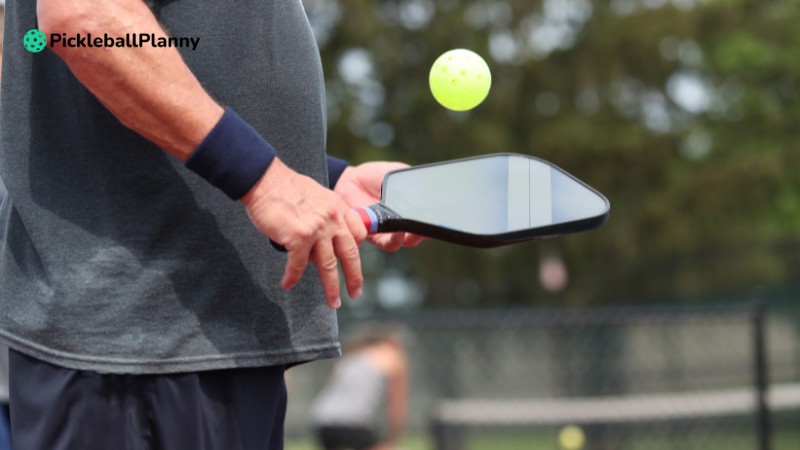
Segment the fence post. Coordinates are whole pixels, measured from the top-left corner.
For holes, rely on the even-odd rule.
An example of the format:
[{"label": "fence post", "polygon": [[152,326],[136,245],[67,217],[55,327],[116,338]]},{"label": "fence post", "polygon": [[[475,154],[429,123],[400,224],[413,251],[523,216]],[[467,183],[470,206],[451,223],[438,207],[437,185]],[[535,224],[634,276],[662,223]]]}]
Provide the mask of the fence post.
[{"label": "fence post", "polygon": [[770,412],[767,397],[769,384],[768,377],[767,355],[765,330],[766,302],[763,294],[759,294],[754,305],[753,322],[754,368],[756,395],[756,428],[758,444],[758,450],[771,450],[771,425]]},{"label": "fence post", "polygon": [[459,425],[451,424],[444,418],[434,416],[431,421],[431,433],[433,438],[434,450],[461,450],[464,448],[463,435],[463,428]]}]

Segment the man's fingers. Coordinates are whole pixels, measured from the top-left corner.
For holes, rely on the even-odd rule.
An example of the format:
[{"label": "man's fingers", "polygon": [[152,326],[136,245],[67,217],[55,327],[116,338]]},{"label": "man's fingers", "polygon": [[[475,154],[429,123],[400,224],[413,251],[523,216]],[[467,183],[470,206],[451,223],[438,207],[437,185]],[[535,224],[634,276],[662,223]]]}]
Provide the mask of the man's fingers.
[{"label": "man's fingers", "polygon": [[335,237],[334,242],[336,255],[340,260],[349,296],[352,298],[358,298],[362,295],[363,278],[360,254],[356,240],[350,235],[345,234]]},{"label": "man's fingers", "polygon": [[312,259],[317,268],[323,287],[327,303],[331,308],[336,309],[341,306],[338,271],[338,265],[332,242],[325,240],[321,240],[316,243],[312,252]]},{"label": "man's fingers", "polygon": [[309,260],[309,255],[310,249],[306,246],[287,249],[288,253],[287,262],[282,284],[283,289],[288,290],[292,288],[300,279],[308,264]]},{"label": "man's fingers", "polygon": [[409,233],[405,233],[405,237],[403,247],[415,247],[419,245],[423,240],[427,239],[425,237]]},{"label": "man's fingers", "polygon": [[393,252],[399,250],[402,246],[404,242],[405,233],[397,232],[390,235],[391,237],[387,245],[386,249]]},{"label": "man's fingers", "polygon": [[397,232],[399,233],[381,233],[369,236],[369,239],[374,245],[385,251],[393,252],[399,250],[403,244],[403,233]]},{"label": "man's fingers", "polygon": [[369,236],[368,240],[374,245],[385,251],[396,251],[402,248],[410,248],[418,246],[423,241],[430,238],[410,233],[396,232],[394,233],[381,233]]},{"label": "man's fingers", "polygon": [[359,244],[365,240],[368,236],[368,232],[364,223],[359,214],[350,209],[343,215],[349,229],[357,244]]}]

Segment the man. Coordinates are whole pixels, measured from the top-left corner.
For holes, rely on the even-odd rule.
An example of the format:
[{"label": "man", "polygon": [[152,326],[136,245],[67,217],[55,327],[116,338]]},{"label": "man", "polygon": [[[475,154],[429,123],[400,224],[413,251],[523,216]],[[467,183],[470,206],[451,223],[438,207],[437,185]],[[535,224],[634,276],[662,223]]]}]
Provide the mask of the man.
[{"label": "man", "polygon": [[[351,298],[361,295],[362,281],[358,244],[367,237],[364,226],[350,207],[376,201],[383,174],[399,163],[370,163],[352,167],[325,155],[325,104],[319,52],[299,0],[266,0],[258,2],[168,1],[19,0],[7,2],[6,33],[25,44],[6,47],[2,88],[0,170],[11,199],[0,213],[0,340],[10,346],[12,429],[16,449],[70,448],[281,449],[286,399],[283,372],[287,366],[339,354],[334,309],[340,306],[339,265]],[[419,237],[397,234],[369,239],[388,251],[418,244]],[[193,44],[181,47],[152,45],[171,37]],[[36,54],[42,41],[37,27],[51,46]]]}]

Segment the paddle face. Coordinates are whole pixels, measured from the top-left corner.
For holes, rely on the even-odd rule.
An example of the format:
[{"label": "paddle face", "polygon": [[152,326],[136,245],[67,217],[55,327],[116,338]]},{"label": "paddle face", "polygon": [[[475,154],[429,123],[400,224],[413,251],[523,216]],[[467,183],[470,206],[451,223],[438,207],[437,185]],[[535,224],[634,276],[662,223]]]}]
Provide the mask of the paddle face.
[{"label": "paddle face", "polygon": [[477,247],[493,247],[546,237],[588,230],[602,225],[608,217],[610,205],[604,196],[576,178],[546,161],[526,155],[508,154],[494,154],[485,156],[450,161],[405,169],[388,173],[383,182],[381,203],[358,211],[371,233],[397,231],[405,231],[455,243]]}]

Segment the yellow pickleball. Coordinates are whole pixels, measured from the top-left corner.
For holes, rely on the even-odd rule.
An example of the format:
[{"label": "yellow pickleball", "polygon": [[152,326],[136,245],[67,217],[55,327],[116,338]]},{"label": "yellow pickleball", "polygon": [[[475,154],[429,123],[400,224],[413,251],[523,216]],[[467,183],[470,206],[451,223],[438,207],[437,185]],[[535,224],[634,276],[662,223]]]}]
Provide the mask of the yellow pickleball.
[{"label": "yellow pickleball", "polygon": [[491,72],[485,60],[479,55],[469,50],[463,49],[455,49],[444,53],[435,61],[431,69],[429,79],[430,87],[434,97],[442,106],[455,111],[465,111],[476,107],[486,98],[491,86]]},{"label": "yellow pickleball", "polygon": [[585,444],[585,436],[581,428],[573,425],[568,425],[561,429],[558,436],[559,446],[562,450],[581,450]]}]

